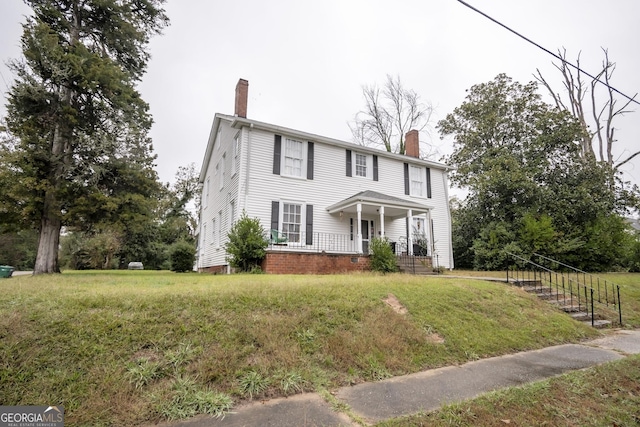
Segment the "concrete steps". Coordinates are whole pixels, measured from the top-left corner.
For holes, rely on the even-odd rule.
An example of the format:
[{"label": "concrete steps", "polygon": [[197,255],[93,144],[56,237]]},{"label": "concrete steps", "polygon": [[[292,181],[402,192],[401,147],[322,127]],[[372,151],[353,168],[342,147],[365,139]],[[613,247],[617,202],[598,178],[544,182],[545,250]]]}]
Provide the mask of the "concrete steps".
[{"label": "concrete steps", "polygon": [[540,299],[555,305],[569,315],[575,320],[598,329],[609,327],[612,323],[596,313],[592,324],[592,315],[585,310],[584,300],[581,299],[581,303],[579,306],[577,296],[572,297],[567,295],[566,290],[564,293],[558,292],[552,288],[544,287],[540,281],[536,280],[521,280],[516,282],[516,285],[520,287],[527,292],[535,295]]},{"label": "concrete steps", "polygon": [[431,257],[420,257],[402,256],[397,258],[397,264],[400,272],[408,274],[419,275],[435,275],[439,273],[434,272],[431,264]]}]

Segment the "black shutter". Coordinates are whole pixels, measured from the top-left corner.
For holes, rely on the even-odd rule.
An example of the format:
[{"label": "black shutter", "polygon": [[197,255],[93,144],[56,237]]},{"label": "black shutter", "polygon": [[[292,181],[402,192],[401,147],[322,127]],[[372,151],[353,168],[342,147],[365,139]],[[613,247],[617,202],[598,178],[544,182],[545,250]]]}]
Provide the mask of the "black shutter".
[{"label": "black shutter", "polygon": [[307,179],[312,180],[313,180],[314,176],[314,143],[312,142],[308,142],[307,168]]},{"label": "black shutter", "polygon": [[410,194],[409,175],[409,167],[408,163],[404,163],[404,191],[405,195],[409,195]]},{"label": "black shutter", "polygon": [[279,201],[272,201],[271,204],[271,229],[274,230],[278,230],[279,218]]},{"label": "black shutter", "polygon": [[307,205],[306,208],[306,240],[305,244],[308,245],[312,245],[313,243],[313,205]]},{"label": "black shutter", "polygon": [[374,181],[378,181],[378,157],[377,155],[373,155],[373,179]]},{"label": "black shutter", "polygon": [[346,176],[351,177],[352,175],[352,157],[351,150],[346,150]]},{"label": "black shutter", "polygon": [[280,173],[281,155],[281,136],[279,135],[275,135],[274,138],[274,143],[273,166],[273,174],[279,175]]},{"label": "black shutter", "polygon": [[431,198],[432,197],[431,186],[431,179],[430,168],[426,168],[426,184],[427,194],[427,198]]}]

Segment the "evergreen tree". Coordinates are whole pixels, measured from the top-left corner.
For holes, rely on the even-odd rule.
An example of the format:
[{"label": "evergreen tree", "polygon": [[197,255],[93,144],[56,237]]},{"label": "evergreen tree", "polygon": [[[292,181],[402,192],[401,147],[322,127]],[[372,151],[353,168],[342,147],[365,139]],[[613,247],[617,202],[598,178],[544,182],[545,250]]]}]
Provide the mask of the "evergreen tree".
[{"label": "evergreen tree", "polygon": [[153,170],[152,144],[147,134],[152,123],[147,104],[141,99],[136,87],[144,72],[149,56],[146,47],[151,36],[158,33],[169,22],[161,6],[165,0],[24,0],[33,10],[33,16],[27,18],[21,41],[24,59],[10,63],[18,78],[9,91],[7,129],[13,137],[2,139],[3,148],[0,160],[0,182],[8,184],[0,192],[0,221],[19,220],[39,229],[39,241],[35,265],[35,274],[59,272],[58,251],[61,226],[86,225],[105,215],[140,214],[136,204],[157,191],[157,179]]}]

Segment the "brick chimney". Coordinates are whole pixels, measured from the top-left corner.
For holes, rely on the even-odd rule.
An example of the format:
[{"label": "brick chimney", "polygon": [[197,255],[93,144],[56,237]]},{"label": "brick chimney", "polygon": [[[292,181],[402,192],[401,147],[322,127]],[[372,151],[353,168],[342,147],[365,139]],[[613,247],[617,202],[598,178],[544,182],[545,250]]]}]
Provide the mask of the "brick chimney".
[{"label": "brick chimney", "polygon": [[248,87],[249,84],[247,80],[240,78],[236,86],[235,99],[235,110],[234,115],[239,117],[246,118],[247,114]]},{"label": "brick chimney", "polygon": [[405,155],[419,158],[420,156],[419,138],[419,134],[418,130],[413,129],[406,133],[405,138]]}]

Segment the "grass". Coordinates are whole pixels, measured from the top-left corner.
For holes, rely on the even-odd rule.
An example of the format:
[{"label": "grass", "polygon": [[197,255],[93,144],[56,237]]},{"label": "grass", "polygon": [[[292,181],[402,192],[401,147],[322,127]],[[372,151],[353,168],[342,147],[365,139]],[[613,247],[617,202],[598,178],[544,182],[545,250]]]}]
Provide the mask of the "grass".
[{"label": "grass", "polygon": [[510,388],[487,394],[475,399],[444,407],[434,412],[396,419],[377,424],[377,427],[472,426],[543,426],[636,426],[640,424],[640,356],[633,356],[626,359],[599,366],[589,370],[572,372],[565,375],[515,388]]},{"label": "grass", "polygon": [[[598,276],[601,281],[605,280],[620,286],[620,290],[623,324],[625,328],[640,328],[640,274],[634,273],[594,273],[593,278],[594,288],[596,288],[595,281]],[[453,270],[445,273],[445,275],[454,276],[476,277],[479,278],[485,277],[502,278],[506,279],[506,271],[484,271],[462,270]],[[610,306],[610,310],[603,310],[611,316],[606,318],[615,319],[616,323],[618,318],[617,308]],[[596,313],[602,309],[596,306]],[[602,298],[604,301],[604,294]]]},{"label": "grass", "polygon": [[[397,274],[383,276],[370,274],[324,276],[250,275],[219,276],[140,271],[70,272],[55,276],[22,276],[0,281],[0,402],[6,405],[64,404],[67,426],[138,425],[168,419],[179,419],[197,413],[221,414],[242,401],[288,395],[304,391],[324,391],[339,387],[487,357],[595,337],[598,333],[518,289],[486,281],[437,277],[423,278]],[[381,300],[392,292],[408,310],[408,315],[397,314]]]}]

